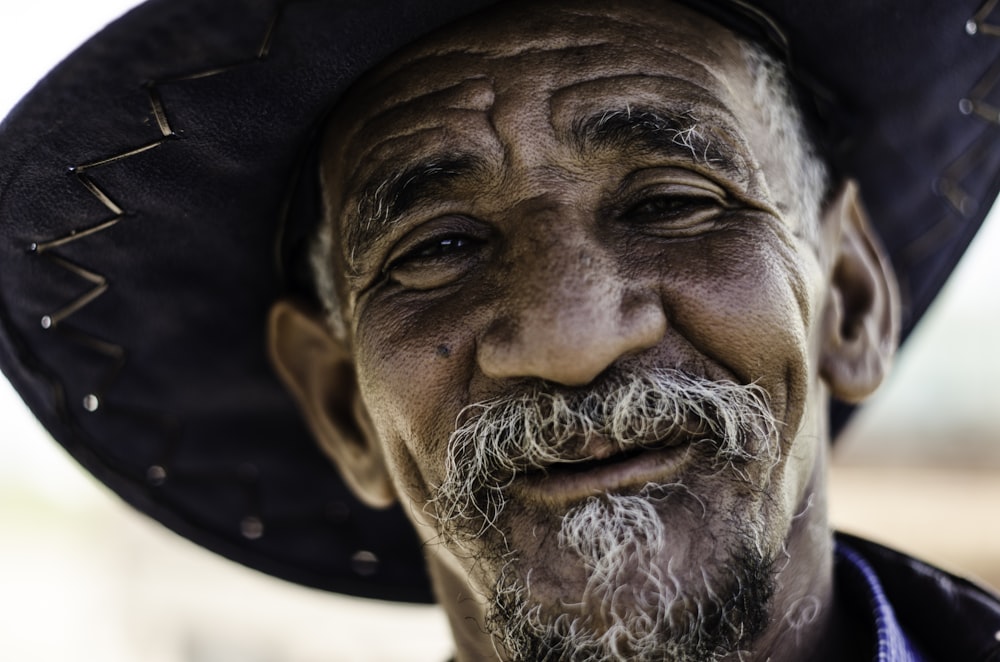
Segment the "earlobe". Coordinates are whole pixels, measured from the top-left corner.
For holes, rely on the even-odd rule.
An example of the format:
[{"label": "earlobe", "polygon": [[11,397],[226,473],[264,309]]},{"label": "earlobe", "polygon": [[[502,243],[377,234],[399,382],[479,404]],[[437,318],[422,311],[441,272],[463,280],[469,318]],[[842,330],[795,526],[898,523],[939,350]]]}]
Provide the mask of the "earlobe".
[{"label": "earlobe", "polygon": [[856,184],[848,180],[826,206],[822,223],[824,238],[833,249],[829,292],[823,318],[823,343],[820,356],[820,375],[829,386],[833,395],[843,401],[855,403],[864,399],[876,389],[887,374],[898,343],[899,323],[899,295],[894,273],[862,206]]},{"label": "earlobe", "polygon": [[395,502],[395,493],[378,438],[371,423],[359,391],[352,356],[346,344],[332,335],[323,321],[290,301],[281,300],[274,304],[269,314],[268,333],[269,355],[277,373],[295,400],[320,447],[332,460],[346,482],[358,498],[373,507],[385,507]]}]

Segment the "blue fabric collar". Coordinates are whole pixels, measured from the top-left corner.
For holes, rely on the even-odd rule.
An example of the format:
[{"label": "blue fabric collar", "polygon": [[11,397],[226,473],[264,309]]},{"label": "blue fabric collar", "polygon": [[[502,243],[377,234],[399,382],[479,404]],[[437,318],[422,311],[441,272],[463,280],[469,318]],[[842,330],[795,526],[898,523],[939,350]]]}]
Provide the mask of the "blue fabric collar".
[{"label": "blue fabric collar", "polygon": [[915,643],[908,638],[897,619],[893,608],[886,596],[881,583],[873,568],[857,551],[841,540],[837,540],[835,550],[838,563],[837,577],[838,589],[848,588],[858,598],[862,597],[867,601],[868,611],[872,616],[876,643],[874,662],[925,662],[925,658],[920,652]]}]

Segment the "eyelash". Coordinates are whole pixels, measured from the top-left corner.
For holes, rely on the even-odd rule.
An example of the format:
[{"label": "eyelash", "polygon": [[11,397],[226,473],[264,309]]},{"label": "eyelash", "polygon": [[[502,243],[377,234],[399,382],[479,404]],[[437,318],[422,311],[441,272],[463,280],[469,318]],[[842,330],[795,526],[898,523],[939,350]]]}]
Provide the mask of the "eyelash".
[{"label": "eyelash", "polygon": [[655,195],[641,201],[627,209],[626,215],[633,215],[644,212],[643,208],[652,208],[649,213],[661,214],[665,213],[673,215],[689,210],[694,207],[714,206],[717,202],[708,196],[703,197]]},{"label": "eyelash", "polygon": [[447,258],[451,255],[466,249],[480,245],[482,240],[466,235],[456,233],[429,239],[419,243],[415,246],[394,259],[386,265],[383,272],[387,274],[393,270],[410,263],[422,260],[433,261]]},{"label": "eyelash", "polygon": [[681,193],[667,192],[636,196],[637,200],[629,201],[622,205],[621,218],[630,222],[643,224],[664,221],[678,221],[689,218],[694,219],[702,214],[724,210],[727,206],[726,201],[711,193],[707,192],[685,192]]}]

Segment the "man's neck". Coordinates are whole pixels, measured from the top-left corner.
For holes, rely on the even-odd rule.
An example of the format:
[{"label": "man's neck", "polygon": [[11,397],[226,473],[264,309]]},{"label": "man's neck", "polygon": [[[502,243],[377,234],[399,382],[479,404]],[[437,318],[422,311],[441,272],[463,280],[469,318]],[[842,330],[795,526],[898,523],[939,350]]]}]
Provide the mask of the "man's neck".
[{"label": "man's neck", "polygon": [[797,662],[804,660],[819,662],[853,662],[870,659],[872,654],[863,638],[864,626],[855,614],[837,599],[834,583],[834,543],[827,515],[826,480],[826,453],[817,463],[787,541],[787,563],[778,576],[778,587],[772,603],[771,624],[756,641],[751,655],[733,656],[731,662]]}]

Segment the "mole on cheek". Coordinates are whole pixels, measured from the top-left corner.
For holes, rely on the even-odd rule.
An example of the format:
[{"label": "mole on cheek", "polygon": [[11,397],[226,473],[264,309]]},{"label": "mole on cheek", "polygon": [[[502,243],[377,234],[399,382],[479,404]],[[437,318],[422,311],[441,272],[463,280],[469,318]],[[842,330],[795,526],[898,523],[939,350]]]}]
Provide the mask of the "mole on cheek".
[{"label": "mole on cheek", "polygon": [[449,346],[442,344],[437,347],[437,355],[443,358],[448,358],[451,354],[451,350]]}]

